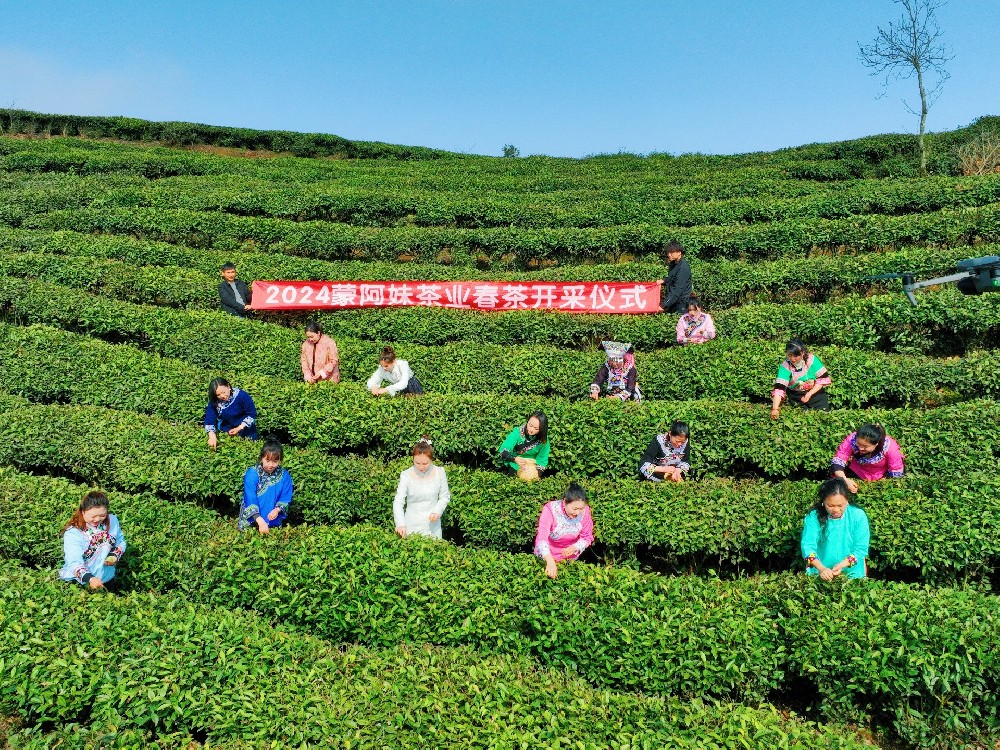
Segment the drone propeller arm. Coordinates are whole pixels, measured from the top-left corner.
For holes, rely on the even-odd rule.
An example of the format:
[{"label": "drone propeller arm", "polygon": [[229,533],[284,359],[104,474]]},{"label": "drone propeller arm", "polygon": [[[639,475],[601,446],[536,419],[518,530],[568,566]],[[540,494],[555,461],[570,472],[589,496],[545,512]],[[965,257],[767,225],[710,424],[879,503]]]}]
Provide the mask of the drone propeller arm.
[{"label": "drone propeller arm", "polygon": [[904,278],[903,290],[911,304],[915,306],[917,305],[916,299],[913,293],[915,290],[935,285],[957,281],[976,275],[968,271],[964,272],[917,281],[909,281]]}]

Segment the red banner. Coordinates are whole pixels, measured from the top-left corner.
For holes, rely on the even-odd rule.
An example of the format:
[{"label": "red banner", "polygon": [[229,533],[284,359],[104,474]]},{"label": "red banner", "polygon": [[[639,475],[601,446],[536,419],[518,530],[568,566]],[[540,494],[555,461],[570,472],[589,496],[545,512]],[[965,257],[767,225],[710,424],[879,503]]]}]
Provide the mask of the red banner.
[{"label": "red banner", "polygon": [[603,314],[610,313],[635,314],[660,312],[660,282],[640,283],[568,282],[435,282],[413,281],[372,282],[316,281],[254,281],[252,287],[252,310],[263,311],[370,308],[374,307],[419,306],[492,311],[523,310],[529,309],[579,313]]}]

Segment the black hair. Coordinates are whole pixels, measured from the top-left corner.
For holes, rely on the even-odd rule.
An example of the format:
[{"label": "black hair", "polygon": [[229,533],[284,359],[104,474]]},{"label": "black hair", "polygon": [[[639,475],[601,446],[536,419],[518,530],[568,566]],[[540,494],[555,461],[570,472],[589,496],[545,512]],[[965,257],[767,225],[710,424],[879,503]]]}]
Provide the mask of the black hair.
[{"label": "black hair", "polygon": [[813,508],[817,513],[819,522],[825,533],[825,528],[829,515],[825,505],[825,501],[832,496],[843,496],[850,504],[852,497],[845,479],[838,477],[833,477],[823,482],[818,489],[818,499]]},{"label": "black hair", "polygon": [[685,250],[684,246],[680,242],[676,240],[672,240],[665,246],[664,251],[667,253],[674,251],[678,251],[684,254]]},{"label": "black hair", "polygon": [[379,357],[379,362],[394,362],[396,358],[396,354],[393,347],[389,345],[385,345],[383,348],[381,353]]},{"label": "black hair", "polygon": [[531,418],[536,418],[539,423],[539,431],[537,434],[537,438],[540,443],[548,443],[547,436],[548,423],[546,415],[540,410],[529,414],[524,427]]},{"label": "black hair", "polygon": [[259,460],[263,460],[264,457],[269,455],[273,457],[276,457],[279,463],[283,460],[283,449],[282,445],[278,440],[269,439],[264,442],[260,452]]},{"label": "black hair", "polygon": [[305,328],[306,332],[311,333],[317,333],[321,334],[323,333],[321,324],[314,319],[310,319],[306,324]]},{"label": "black hair", "polygon": [[855,433],[855,440],[860,438],[874,445],[875,447],[874,453],[880,453],[884,447],[886,435],[885,429],[880,424],[870,423],[861,426]]},{"label": "black hair", "polygon": [[786,355],[804,356],[808,355],[808,348],[802,340],[798,338],[792,338],[787,342],[785,351]]},{"label": "black hair", "polygon": [[702,309],[700,298],[696,295],[692,294],[688,300],[687,307],[695,306],[699,309]]},{"label": "black hair", "polygon": [[672,423],[669,429],[669,435],[677,437],[681,437],[688,438],[690,434],[689,426],[684,421],[677,420]]},{"label": "black hair", "polygon": [[232,270],[236,270],[236,265],[231,262],[225,262],[221,267],[220,271]]},{"label": "black hair", "polygon": [[208,401],[213,404],[218,404],[218,398],[216,395],[216,389],[221,386],[232,388],[232,387],[228,380],[224,378],[216,378],[211,381],[208,391]]},{"label": "black hair", "polygon": [[576,482],[572,482],[566,491],[564,497],[564,502],[568,503],[576,501],[582,501],[587,504],[587,498],[586,493],[582,486]]}]

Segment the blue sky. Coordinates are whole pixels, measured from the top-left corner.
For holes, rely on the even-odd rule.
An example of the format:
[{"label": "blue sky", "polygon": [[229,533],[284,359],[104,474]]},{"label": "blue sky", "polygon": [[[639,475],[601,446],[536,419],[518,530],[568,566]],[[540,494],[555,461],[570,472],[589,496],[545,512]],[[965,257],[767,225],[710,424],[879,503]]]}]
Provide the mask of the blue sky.
[{"label": "blue sky", "polygon": [[[163,0],[89,2],[6,0],[0,24],[0,106],[55,113],[116,115],[271,129],[332,133],[346,137],[496,155],[510,142],[525,155],[581,156],[611,152],[740,153],[889,132],[916,132],[918,122],[901,101],[917,102],[915,81],[896,82],[881,99],[881,82],[859,63],[857,45],[873,40],[878,26],[897,19],[901,9],[890,0],[684,0],[487,2],[483,0],[362,2]],[[939,13],[939,22],[956,57],[948,66],[952,76],[928,118],[930,131],[964,126],[982,114],[1000,115],[1000,0],[952,0]]]}]

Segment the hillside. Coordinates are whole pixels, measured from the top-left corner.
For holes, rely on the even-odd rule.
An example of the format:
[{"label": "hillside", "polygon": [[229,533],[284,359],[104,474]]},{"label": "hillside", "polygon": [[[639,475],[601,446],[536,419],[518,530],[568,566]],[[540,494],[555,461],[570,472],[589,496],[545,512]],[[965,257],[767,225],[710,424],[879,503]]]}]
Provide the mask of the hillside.
[{"label": "hillside", "polygon": [[[1000,293],[965,297],[952,285],[921,291],[913,308],[886,272],[950,273],[959,259],[1000,254],[1000,174],[962,175],[956,148],[1000,124],[999,117],[931,137],[932,174],[918,177],[915,136],[890,135],[736,156],[604,155],[581,159],[481,157],[317,135],[0,110],[0,483],[15,518],[0,533],[7,583],[0,612],[0,659],[13,677],[0,696],[0,740],[19,747],[165,747],[348,746],[988,748],[1000,738],[1000,505]],[[701,347],[676,346],[676,315],[576,315],[536,311],[482,312],[418,307],[333,311],[315,315],[339,346],[343,383],[303,384],[298,356],[307,314],[231,316],[218,310],[219,267],[232,261],[243,279],[652,281],[668,273],[662,247],[673,239],[684,243],[698,292],[720,335]],[[803,519],[840,440],[866,421],[884,424],[906,454],[907,476],[863,486],[858,499],[873,525],[869,582],[806,580],[798,544]],[[201,424],[208,383],[221,375],[254,396],[261,432],[281,439],[296,489],[290,527],[261,538],[234,531],[244,469],[257,461],[258,445],[228,438],[211,454]],[[86,484],[107,488],[132,546],[122,564],[120,599],[89,598],[29,568],[55,569],[62,559],[59,534]],[[453,491],[442,543],[394,536],[391,497],[417,437],[430,434]],[[551,582],[530,553],[540,504],[561,495],[570,481],[580,481],[591,495],[597,543]],[[831,411],[768,413],[775,371],[792,336],[803,338],[832,371]],[[495,471],[502,436],[539,408],[549,416],[554,474],[528,485]],[[644,446],[676,418],[692,425],[692,472],[682,485],[641,483],[634,476]],[[592,402],[586,398],[604,337],[635,344],[644,403]],[[386,343],[410,363],[427,392],[418,398],[374,399],[363,387]],[[116,664],[114,687],[81,678],[93,661]],[[245,710],[279,693],[295,711]]]}]

